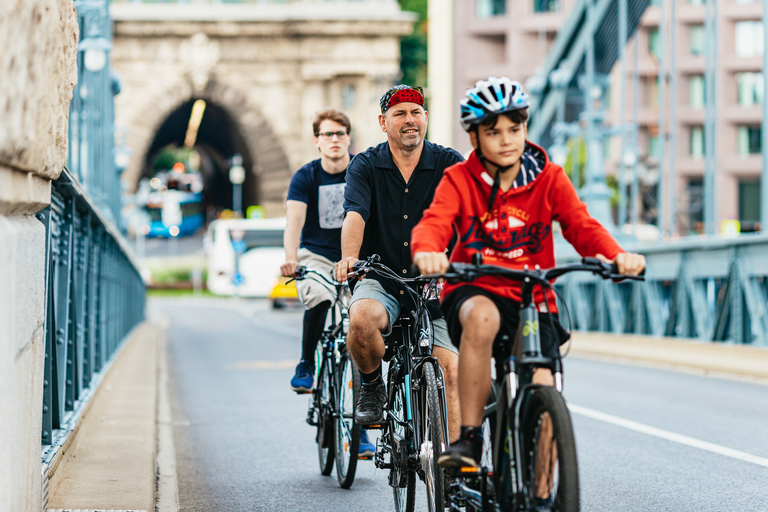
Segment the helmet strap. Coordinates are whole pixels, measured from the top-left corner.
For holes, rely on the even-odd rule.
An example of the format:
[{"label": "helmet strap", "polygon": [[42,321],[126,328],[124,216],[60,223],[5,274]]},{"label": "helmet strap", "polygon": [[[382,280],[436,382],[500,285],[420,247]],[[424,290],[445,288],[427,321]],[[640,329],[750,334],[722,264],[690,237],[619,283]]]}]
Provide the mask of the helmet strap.
[{"label": "helmet strap", "polygon": [[484,156],[481,148],[479,135],[478,132],[477,127],[475,127],[477,146],[475,150],[478,158],[487,170],[487,164],[493,165],[496,169],[494,177],[494,182],[491,189],[491,193],[489,198],[488,209],[489,213],[492,212],[493,205],[498,194],[498,191],[500,187],[500,180],[501,174],[506,172],[515,165],[503,166],[497,164]]}]

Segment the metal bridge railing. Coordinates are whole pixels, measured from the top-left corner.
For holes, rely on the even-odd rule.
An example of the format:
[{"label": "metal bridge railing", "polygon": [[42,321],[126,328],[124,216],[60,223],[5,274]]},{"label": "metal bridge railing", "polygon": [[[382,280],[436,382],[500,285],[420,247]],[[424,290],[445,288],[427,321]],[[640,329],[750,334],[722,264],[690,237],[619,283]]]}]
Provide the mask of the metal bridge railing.
[{"label": "metal bridge railing", "polygon": [[42,442],[45,455],[61,445],[76,421],[80,408],[85,404],[100,381],[104,370],[127,335],[144,318],[145,286],[123,238],[88,197],[67,169],[53,185],[51,205],[36,216],[46,227],[47,243],[45,344],[46,348],[43,390]]},{"label": "metal bridge railing", "polygon": [[[687,338],[709,341],[768,346],[768,235],[743,235],[737,238],[706,237],[661,244],[626,244],[627,249],[644,254],[647,259],[646,281],[615,284],[573,274],[558,280],[556,286],[567,303],[574,328],[580,330]],[[564,248],[558,254],[559,263],[574,259],[575,254]]]},{"label": "metal bridge railing", "polygon": [[114,97],[120,86],[110,70],[111,30],[107,0],[75,0],[80,34],[77,57],[78,79],[70,106],[68,168],[52,183],[51,205],[36,215],[46,228],[46,277],[45,362],[43,380],[43,415],[42,428],[43,462],[48,464],[77,422],[81,411],[92,395],[114,355],[132,329],[144,319],[145,285],[117,224],[120,214],[120,186],[114,151]]}]

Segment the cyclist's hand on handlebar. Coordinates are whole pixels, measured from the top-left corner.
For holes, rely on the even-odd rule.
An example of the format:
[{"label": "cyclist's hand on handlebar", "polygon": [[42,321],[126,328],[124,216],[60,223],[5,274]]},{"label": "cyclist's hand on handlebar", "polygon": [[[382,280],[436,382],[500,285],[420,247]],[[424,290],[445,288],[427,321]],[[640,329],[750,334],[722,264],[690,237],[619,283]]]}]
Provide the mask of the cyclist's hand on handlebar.
[{"label": "cyclist's hand on handlebar", "polygon": [[643,255],[635,253],[619,253],[613,261],[610,260],[601,254],[596,255],[597,258],[606,263],[615,263],[619,274],[634,276],[638,276],[646,268],[646,261]]},{"label": "cyclist's hand on handlebar", "polygon": [[280,271],[282,276],[287,277],[295,277],[296,271],[300,264],[296,261],[290,260],[285,261],[280,267]]},{"label": "cyclist's hand on handlebar", "polygon": [[336,279],[339,283],[343,283],[347,281],[347,274],[353,270],[353,265],[359,261],[357,258],[348,257],[338,261],[335,265],[334,271]]},{"label": "cyclist's hand on handlebar", "polygon": [[449,266],[448,258],[444,252],[419,252],[414,255],[413,262],[418,267],[419,271],[422,275],[437,274],[443,274],[448,270]]}]

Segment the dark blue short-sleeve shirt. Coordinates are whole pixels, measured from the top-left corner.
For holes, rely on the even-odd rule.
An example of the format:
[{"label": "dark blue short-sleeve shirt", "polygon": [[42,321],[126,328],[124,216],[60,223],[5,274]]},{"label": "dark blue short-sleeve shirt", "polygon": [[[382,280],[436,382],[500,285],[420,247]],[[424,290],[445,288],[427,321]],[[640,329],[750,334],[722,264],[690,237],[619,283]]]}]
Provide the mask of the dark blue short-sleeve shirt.
[{"label": "dark blue short-sleeve shirt", "polygon": [[363,243],[359,257],[364,258],[372,254],[380,254],[381,262],[403,277],[412,277],[410,245],[411,231],[431,203],[436,188],[446,168],[464,160],[458,151],[425,141],[420,159],[407,184],[394,161],[387,141],[354,156],[347,170],[347,183],[344,195],[344,214],[353,211],[359,213],[366,222]]},{"label": "dark blue short-sleeve shirt", "polygon": [[335,262],[341,259],[340,239],[343,216],[343,203],[346,171],[336,174],[329,174],[322,169],[320,158],[307,164],[298,170],[291,179],[287,199],[303,202],[307,205],[306,219],[302,230],[300,246],[323,256]]}]

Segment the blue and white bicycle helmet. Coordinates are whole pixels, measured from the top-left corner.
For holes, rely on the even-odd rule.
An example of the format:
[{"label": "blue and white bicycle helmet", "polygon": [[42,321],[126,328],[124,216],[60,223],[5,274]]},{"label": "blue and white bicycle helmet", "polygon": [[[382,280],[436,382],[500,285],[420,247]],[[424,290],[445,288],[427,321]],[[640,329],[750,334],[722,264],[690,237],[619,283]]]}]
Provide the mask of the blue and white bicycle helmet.
[{"label": "blue and white bicycle helmet", "polygon": [[498,78],[492,77],[487,80],[478,81],[473,88],[467,90],[464,97],[460,102],[460,108],[461,114],[460,121],[462,128],[466,131],[479,124],[489,117],[511,111],[527,108],[529,104],[528,96],[524,91],[520,83],[505,77]]}]

